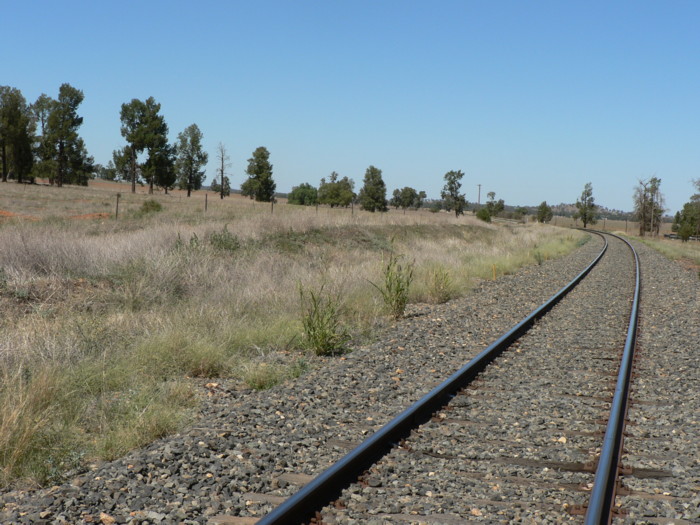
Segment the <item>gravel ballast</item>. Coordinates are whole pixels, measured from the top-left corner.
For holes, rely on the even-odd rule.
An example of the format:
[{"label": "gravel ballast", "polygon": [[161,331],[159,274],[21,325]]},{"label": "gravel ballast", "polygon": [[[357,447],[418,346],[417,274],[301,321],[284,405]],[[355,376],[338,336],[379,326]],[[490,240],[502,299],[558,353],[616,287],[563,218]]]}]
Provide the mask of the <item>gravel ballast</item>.
[{"label": "gravel ballast", "polygon": [[[0,495],[0,523],[88,523],[92,522],[139,523],[224,523],[219,516],[260,517],[297,490],[300,484],[323,471],[353,446],[435,386],[573,278],[599,251],[603,242],[595,237],[570,256],[521,270],[516,274],[481,283],[468,297],[442,305],[412,305],[408,316],[388,329],[378,342],[325,362],[298,379],[263,392],[241,391],[224,382],[211,390],[196,422],[188,431],[158,441],[119,460],[104,464],[60,486],[42,490],[6,492]],[[668,283],[683,287],[683,298],[694,288],[697,309],[697,276],[679,270],[685,279]],[[660,272],[673,265],[654,252],[646,251],[646,261]],[[447,476],[440,486],[456,503],[462,498]],[[503,429],[493,446],[515,440],[514,428]],[[558,451],[563,442],[548,442],[553,462],[559,461]],[[409,506],[387,509],[396,516],[418,511]],[[565,501],[547,504],[561,509],[564,504],[580,502],[567,491]],[[510,386],[494,390],[490,404],[496,404]],[[459,506],[442,505],[452,513],[443,517],[446,521],[459,515]],[[373,479],[361,490],[382,488],[383,480]],[[528,465],[510,466],[512,477],[524,472]],[[570,472],[571,484],[584,483],[578,473]],[[664,339],[664,345],[674,345],[675,330]],[[592,404],[593,413],[605,408],[605,401]],[[451,440],[451,423],[439,425]],[[453,475],[464,469],[451,461]],[[590,386],[600,388],[592,373]],[[695,327],[697,343],[697,320],[686,316]],[[469,507],[469,516],[476,520],[485,518],[474,515]],[[559,408],[564,413],[571,408],[565,403]],[[546,379],[550,371],[542,369],[541,378]],[[378,524],[388,519],[375,516]],[[687,346],[681,352],[692,353]]]}]

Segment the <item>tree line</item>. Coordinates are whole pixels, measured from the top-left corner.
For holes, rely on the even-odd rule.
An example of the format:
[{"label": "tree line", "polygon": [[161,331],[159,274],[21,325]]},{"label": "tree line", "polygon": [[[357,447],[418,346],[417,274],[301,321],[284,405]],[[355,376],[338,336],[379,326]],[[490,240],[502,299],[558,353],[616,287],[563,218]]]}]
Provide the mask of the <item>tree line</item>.
[{"label": "tree line", "polygon": [[[136,192],[136,184],[147,184],[151,194],[156,186],[166,192],[176,187],[187,191],[187,195],[203,186],[208,155],[203,149],[203,134],[195,123],[178,134],[175,144],[168,143],[169,129],[158,102],[151,96],[145,100],[134,99],[120,106],[121,134],[127,144],[114,151],[106,167],[95,163],[79,133],[83,120],[77,111],[85,96],[80,90],[64,82],[55,99],[43,93],[32,103],[28,103],[18,88],[0,85],[0,155],[3,181],[32,182],[37,178],[46,178],[51,185],[75,184],[84,185],[96,175],[105,179],[130,181],[132,192]],[[287,202],[303,205],[325,204],[334,207],[346,207],[358,203],[363,210],[385,212],[391,206],[405,210],[422,208],[426,200],[426,193],[407,186],[395,190],[389,200],[381,170],[371,165],[366,169],[362,188],[355,194],[353,180],[333,172],[327,179],[322,177],[318,189],[307,182],[293,188]],[[639,235],[658,234],[665,210],[663,195],[660,191],[661,179],[653,177],[639,181],[633,193],[634,210],[633,218],[639,222]],[[246,169],[247,178],[241,185],[241,194],[263,202],[274,201],[276,188],[269,151],[261,146],[254,150]],[[469,206],[461,189],[464,173],[460,170],[451,170],[445,174],[439,201],[433,201],[431,211],[446,210],[460,217]],[[700,234],[700,178],[692,182],[698,190],[674,217],[673,228],[683,239]],[[581,220],[584,228],[597,222],[601,212],[595,202],[591,183],[587,183],[575,206],[574,219]],[[230,166],[226,147],[220,142],[217,148],[217,169],[211,188],[223,197],[230,194],[231,184],[225,170]],[[486,204],[473,207],[478,218],[487,221],[504,214],[505,204],[502,199],[496,200],[494,192],[489,192]],[[538,222],[547,222],[553,218],[552,208],[545,201],[534,211]],[[529,212],[526,208],[518,207],[511,215],[523,216]]]}]

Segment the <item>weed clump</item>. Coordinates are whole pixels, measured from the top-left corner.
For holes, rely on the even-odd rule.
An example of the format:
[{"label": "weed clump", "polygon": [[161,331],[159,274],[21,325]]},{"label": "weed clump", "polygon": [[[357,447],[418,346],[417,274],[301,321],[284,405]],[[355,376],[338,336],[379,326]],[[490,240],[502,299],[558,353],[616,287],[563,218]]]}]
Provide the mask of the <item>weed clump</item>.
[{"label": "weed clump", "polygon": [[234,252],[240,248],[241,244],[238,238],[228,230],[226,224],[221,231],[209,233],[209,242],[212,247],[217,250],[227,252]]},{"label": "weed clump", "polygon": [[448,270],[444,266],[439,265],[430,272],[429,281],[429,288],[428,292],[433,302],[439,304],[449,301],[455,294],[454,284],[451,276]]},{"label": "weed clump", "polygon": [[331,355],[342,350],[345,344],[350,338],[347,328],[341,323],[339,302],[337,298],[323,295],[323,285],[318,291],[310,290],[304,290],[300,285],[299,289],[302,312],[302,322],[304,333],[305,346],[313,350],[316,355]]},{"label": "weed clump", "polygon": [[414,276],[414,263],[401,264],[400,260],[403,256],[397,256],[390,252],[389,260],[383,271],[384,282],[382,287],[377,286],[374,282],[370,282],[382,295],[383,299],[391,314],[396,319],[403,317],[408,300],[409,289]]},{"label": "weed clump", "polygon": [[152,199],[147,199],[149,200],[144,201],[138,211],[138,216],[145,216],[154,213],[159,212],[163,210],[163,206],[159,202]]}]

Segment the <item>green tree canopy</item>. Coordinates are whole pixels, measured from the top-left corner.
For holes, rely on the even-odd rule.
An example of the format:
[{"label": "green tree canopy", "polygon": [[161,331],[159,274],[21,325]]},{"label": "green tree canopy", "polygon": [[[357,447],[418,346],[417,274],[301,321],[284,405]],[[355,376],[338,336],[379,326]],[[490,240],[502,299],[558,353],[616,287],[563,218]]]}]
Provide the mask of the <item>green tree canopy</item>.
[{"label": "green tree canopy", "polygon": [[585,229],[588,224],[595,224],[597,221],[597,206],[594,201],[592,186],[590,182],[585,184],[584,189],[579,199],[577,199],[576,204],[577,211],[574,218],[582,219],[581,220]]},{"label": "green tree canopy", "polygon": [[293,187],[288,197],[288,204],[304,205],[308,206],[317,204],[318,200],[318,190],[309,183],[303,183],[298,186]]},{"label": "green tree canopy", "polygon": [[[84,119],[78,115],[77,110],[84,98],[83,92],[69,84],[65,83],[60,86],[57,100],[51,105],[51,109],[46,122],[46,132],[44,140],[44,146],[51,154],[56,166],[55,183],[60,187],[66,182],[85,185],[94,172],[94,160],[88,156],[83,140],[79,137],[78,130]],[[50,178],[50,182],[54,183],[54,178]]]},{"label": "green tree canopy", "polygon": [[541,223],[545,223],[550,222],[553,216],[552,208],[548,205],[546,201],[544,201],[537,207],[537,221]]},{"label": "green tree canopy", "polygon": [[321,179],[318,191],[318,203],[328,205],[331,207],[347,207],[352,203],[356,196],[354,192],[354,181],[346,177],[339,179],[338,173],[332,172],[327,182],[325,178]]},{"label": "green tree canopy", "polygon": [[[121,133],[129,145],[128,151],[131,156],[130,169],[130,176],[132,184],[132,192],[135,192],[138,171],[137,156],[147,149],[155,155],[160,155],[159,151],[164,148],[167,143],[168,128],[163,116],[159,114],[161,106],[152,96],[144,101],[134,98],[128,103],[122,104],[120,114],[121,124]],[[151,192],[155,178],[149,179]],[[148,176],[154,172],[144,170],[143,175]],[[158,162],[151,160],[151,166]]]},{"label": "green tree canopy", "polygon": [[467,204],[467,202],[464,194],[460,193],[461,185],[461,180],[465,174],[461,170],[455,171],[448,171],[444,176],[445,184],[441,192],[441,196],[443,200],[444,206],[447,211],[454,210],[456,217],[463,214]]},{"label": "green tree canopy", "polygon": [[178,140],[176,148],[177,156],[177,175],[179,187],[183,189],[187,188],[187,196],[191,196],[191,191],[195,190],[199,190],[202,186],[205,176],[205,172],[202,168],[208,163],[208,154],[203,151],[202,144],[203,135],[196,124],[191,124],[182,132],[178,134]]},{"label": "green tree canopy", "polygon": [[151,189],[149,191],[151,194],[153,185],[163,188],[166,194],[174,187],[177,180],[175,146],[166,143],[157,144],[150,148],[148,157],[142,168],[145,178],[149,180]]},{"label": "green tree canopy", "polygon": [[673,226],[673,231],[677,232],[681,239],[685,242],[693,235],[700,235],[700,179],[692,181],[698,192],[691,196],[689,201],[685,203],[682,209],[675,214]]},{"label": "green tree canopy", "polygon": [[653,177],[648,180],[640,180],[634,192],[634,215],[640,226],[639,235],[643,236],[648,232],[658,235],[661,222],[664,210],[664,199],[659,190],[661,182],[661,178]]},{"label": "green tree canopy", "polygon": [[35,127],[30,108],[20,90],[7,86],[0,86],[0,155],[2,159],[2,181],[6,182],[8,177],[17,179],[17,182],[22,182],[31,172],[34,160],[32,146],[34,141]]},{"label": "green tree canopy", "polygon": [[364,184],[359,193],[358,199],[362,209],[373,212],[378,211],[383,212],[388,210],[386,194],[386,186],[382,178],[382,174],[381,170],[373,166],[369,166],[366,171],[364,178]]},{"label": "green tree canopy", "polygon": [[411,187],[405,187],[403,188],[394,190],[390,204],[396,208],[401,208],[405,211],[406,209],[411,207],[417,209],[421,207],[426,196],[426,192],[422,191],[419,192]]},{"label": "green tree canopy", "polygon": [[267,149],[261,146],[254,151],[252,156],[248,161],[248,166],[246,170],[248,178],[241,186],[241,190],[243,195],[260,202],[269,202],[273,200],[276,188],[276,184],[272,177],[272,171],[273,167],[269,160],[269,153]]},{"label": "green tree canopy", "polygon": [[492,191],[487,193],[487,201],[485,207],[488,212],[490,217],[496,217],[500,213],[504,211],[505,205],[503,199],[499,199],[497,202],[495,198],[496,193]]}]

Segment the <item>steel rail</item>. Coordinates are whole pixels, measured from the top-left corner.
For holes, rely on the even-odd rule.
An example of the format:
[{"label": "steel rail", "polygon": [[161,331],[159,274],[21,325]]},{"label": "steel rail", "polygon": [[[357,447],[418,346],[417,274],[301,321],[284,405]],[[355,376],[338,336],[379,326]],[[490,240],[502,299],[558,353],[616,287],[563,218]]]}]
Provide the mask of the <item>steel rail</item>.
[{"label": "steel rail", "polygon": [[434,413],[446,405],[457,393],[471,382],[481,371],[510,345],[525,333],[535,322],[549,311],[586,276],[604,255],[608,247],[607,239],[601,233],[590,231],[604,239],[604,245],[601,251],[591,263],[571,281],[526,317],[451,376],[397,416],[364,441],[353,450],[315,478],[267,515],[258,521],[256,525],[295,525],[308,522],[314,517],[315,513],[337,498],[343,490],[353,482],[376,461],[385,455],[414,429],[429,420]]},{"label": "steel rail", "polygon": [[585,518],[585,525],[596,525],[607,524],[611,522],[615,498],[617,477],[624,437],[624,429],[628,406],[631,378],[636,341],[641,290],[641,273],[638,255],[630,243],[626,240],[616,235],[609,234],[625,242],[634,255],[636,276],[635,281],[635,289],[627,335],[608,422]]}]

